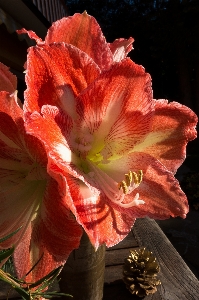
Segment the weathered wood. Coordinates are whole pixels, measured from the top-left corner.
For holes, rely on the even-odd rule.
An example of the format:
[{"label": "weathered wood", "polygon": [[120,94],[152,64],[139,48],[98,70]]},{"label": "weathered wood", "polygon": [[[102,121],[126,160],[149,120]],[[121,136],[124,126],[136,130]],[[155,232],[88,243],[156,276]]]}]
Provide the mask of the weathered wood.
[{"label": "weathered wood", "polygon": [[137,219],[133,228],[134,235],[140,246],[146,246],[146,248],[152,252],[157,259],[161,269],[159,276],[162,284],[158,288],[158,292],[153,295],[143,298],[146,300],[199,300],[199,282],[170,242],[164,234],[158,225],[155,221],[148,218],[144,219]]},{"label": "weathered wood", "polygon": [[[122,281],[123,261],[128,255],[130,249],[134,249],[140,246],[145,246],[148,250],[152,251],[160,266],[161,270],[159,274],[159,278],[162,282],[161,286],[158,286],[158,291],[154,294],[141,299],[146,300],[199,300],[199,282],[167,238],[155,221],[147,218],[143,219],[139,219],[136,221],[131,233],[124,240],[124,241],[113,247],[107,249],[105,258],[106,262],[104,295],[103,300],[132,300],[140,299],[135,296],[130,294]],[[0,299],[6,299],[7,288],[0,283]]]},{"label": "weathered wood", "polygon": [[130,231],[130,232],[124,240],[116,245],[112,247],[108,248],[107,247],[107,251],[110,251],[118,249],[131,248],[138,247],[138,244],[136,240],[135,239],[134,235],[132,231]]}]

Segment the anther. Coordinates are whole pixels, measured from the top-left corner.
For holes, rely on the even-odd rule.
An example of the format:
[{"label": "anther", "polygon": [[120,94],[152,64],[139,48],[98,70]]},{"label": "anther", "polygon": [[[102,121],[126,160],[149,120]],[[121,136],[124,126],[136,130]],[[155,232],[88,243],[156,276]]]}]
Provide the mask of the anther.
[{"label": "anther", "polygon": [[119,191],[122,187],[122,189],[124,194],[127,194],[128,192],[128,185],[127,184],[124,180],[118,184]]},{"label": "anther", "polygon": [[128,193],[137,187],[138,187],[141,182],[142,182],[143,174],[142,170],[139,170],[136,174],[136,172],[129,171],[129,173],[127,174],[125,174],[125,180],[122,181],[118,183],[118,188],[119,190],[122,189],[124,194],[126,194]]}]

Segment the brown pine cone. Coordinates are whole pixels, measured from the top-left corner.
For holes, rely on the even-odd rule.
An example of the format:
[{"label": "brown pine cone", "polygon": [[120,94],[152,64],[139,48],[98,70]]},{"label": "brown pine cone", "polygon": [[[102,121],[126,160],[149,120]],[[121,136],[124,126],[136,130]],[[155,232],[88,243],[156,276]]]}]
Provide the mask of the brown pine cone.
[{"label": "brown pine cone", "polygon": [[143,297],[155,293],[157,290],[156,286],[162,283],[157,279],[157,275],[160,269],[155,257],[152,256],[152,252],[146,250],[146,248],[141,248],[137,250],[130,250],[129,258],[125,259],[125,263],[123,269],[123,276],[124,274],[123,280],[126,285],[127,289],[133,294],[138,295],[136,296]]}]

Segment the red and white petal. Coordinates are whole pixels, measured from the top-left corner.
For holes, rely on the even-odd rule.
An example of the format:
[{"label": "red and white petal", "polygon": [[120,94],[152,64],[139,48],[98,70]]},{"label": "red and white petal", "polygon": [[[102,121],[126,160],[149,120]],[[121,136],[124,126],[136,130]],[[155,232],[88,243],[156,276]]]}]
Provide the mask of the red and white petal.
[{"label": "red and white petal", "polygon": [[40,141],[33,137],[26,134],[24,126],[23,113],[22,109],[19,106],[17,102],[16,94],[11,95],[7,92],[0,92],[0,104],[1,102],[0,111],[0,139],[4,144],[3,149],[7,148],[5,155],[11,156],[13,159],[14,157],[18,160],[23,164],[23,162],[31,162],[31,160],[42,164],[43,166],[47,164],[46,154],[42,145]]},{"label": "red and white petal", "polygon": [[42,47],[36,47],[30,48],[28,55],[26,77],[27,89],[25,92],[25,101],[24,110],[29,112],[40,111],[41,107],[46,104],[54,105],[66,110],[74,111],[73,105],[74,99],[74,95],[78,94],[90,84],[94,80],[98,77],[100,72],[98,67],[88,55],[71,45],[65,44],[56,44],[56,43],[49,46],[44,44]]},{"label": "red and white petal", "polygon": [[[26,120],[25,124],[27,133],[32,135],[40,140],[43,144],[47,153],[48,157],[52,155],[52,151],[56,155],[58,160],[60,158],[65,161],[66,164],[70,164],[72,161],[72,155],[71,151],[63,134],[62,133],[62,127],[59,127],[54,118],[49,116],[45,115],[43,118],[39,113],[36,112],[30,115],[26,114]],[[64,159],[62,156],[63,153]]]},{"label": "red and white petal", "polygon": [[123,38],[117,39],[112,43],[109,44],[110,49],[113,54],[113,58],[114,62],[119,62],[126,57],[129,52],[133,49],[132,44],[134,41],[134,39],[132,37],[128,39],[129,40]]},{"label": "red and white petal", "polygon": [[1,237],[6,236],[17,229],[21,226],[23,226],[21,230],[15,235],[11,238],[0,245],[1,248],[6,248],[10,247],[14,244],[18,244],[20,240],[27,228],[29,224],[34,217],[35,212],[37,209],[43,196],[44,189],[45,185],[43,181],[27,181],[24,177],[22,172],[18,172],[15,170],[0,169],[0,181],[1,185],[0,196],[0,212],[1,216],[0,223],[0,227]]},{"label": "red and white petal", "polygon": [[140,205],[134,206],[128,208],[116,207],[114,203],[115,208],[129,215],[133,214],[135,218],[148,216],[155,219],[165,219],[171,216],[174,217],[180,216],[184,218],[188,212],[188,204],[186,195],[182,191],[178,182],[170,171],[167,170],[164,165],[155,158],[145,153],[139,152],[135,152],[118,160],[112,161],[108,164],[101,166],[101,169],[105,171],[107,175],[112,176],[116,181],[122,179],[117,175],[126,174],[130,170],[136,172],[143,170],[143,179],[139,186],[132,193],[125,196],[127,203],[131,202],[135,195],[135,193],[139,193],[139,199],[144,201],[145,203]]},{"label": "red and white petal", "polygon": [[62,42],[66,43],[71,44],[88,54],[102,70],[109,69],[113,61],[113,56],[111,52],[99,25],[95,19],[91,16],[85,12],[82,14],[77,13],[70,17],[64,18],[55,22],[50,28],[45,39],[45,44],[50,44],[56,42]]},{"label": "red and white petal", "polygon": [[92,145],[92,149],[89,155],[95,154],[103,149],[103,156],[111,156],[112,154],[121,155],[129,151],[138,143],[142,141],[146,134],[150,131],[151,125],[151,120],[153,116],[153,107],[151,83],[150,76],[146,73],[142,66],[137,65],[129,59],[126,59],[121,62],[113,66],[109,71],[105,72],[78,97],[77,106],[77,111],[79,114],[79,125],[80,129],[86,127],[89,129],[90,133],[94,135],[95,140]]},{"label": "red and white petal", "polygon": [[167,169],[175,174],[180,165],[182,164],[186,156],[186,146],[188,142],[196,138],[197,133],[195,128],[197,123],[198,119],[194,112],[187,107],[175,102],[168,103],[168,101],[164,100],[154,100],[155,104],[155,111],[151,131],[146,137],[142,143],[135,146],[134,151],[140,151],[149,154],[159,160]]},{"label": "red and white petal", "polygon": [[122,211],[116,210],[110,205],[109,201],[106,196],[102,192],[99,196],[100,191],[94,191],[94,188],[89,187],[79,180],[71,176],[66,174],[66,177],[72,199],[73,199],[75,210],[73,212],[79,224],[81,224],[85,231],[88,235],[91,242],[96,249],[101,245],[105,243],[108,248],[118,243],[126,237],[131,229],[135,221],[135,216],[132,214],[131,216],[123,213]]},{"label": "red and white petal", "polygon": [[6,92],[12,93],[16,90],[17,86],[17,79],[15,75],[14,75],[10,72],[8,67],[1,63],[0,64],[0,91],[8,91]]},{"label": "red and white petal", "polygon": [[[46,275],[55,268],[65,263],[69,255],[74,249],[78,248],[82,234],[82,228],[76,221],[74,217],[67,207],[67,196],[64,191],[67,189],[61,190],[59,184],[55,180],[51,179],[47,184],[47,188],[41,205],[37,213],[37,217],[32,224],[32,229],[29,233],[29,236],[27,235],[16,249],[14,254],[15,264],[19,278],[23,277],[35,263],[39,262],[35,267],[31,273],[27,276],[27,280],[31,281],[35,281]],[[26,261],[22,260],[22,256],[25,256]]]}]

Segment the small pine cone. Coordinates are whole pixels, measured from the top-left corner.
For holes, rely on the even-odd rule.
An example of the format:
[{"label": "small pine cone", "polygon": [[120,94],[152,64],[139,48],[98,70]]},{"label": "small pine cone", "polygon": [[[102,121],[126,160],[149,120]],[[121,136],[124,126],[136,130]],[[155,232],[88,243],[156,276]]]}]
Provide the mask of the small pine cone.
[{"label": "small pine cone", "polygon": [[146,248],[141,248],[137,250],[130,250],[129,258],[125,259],[125,263],[123,269],[123,276],[124,274],[123,280],[126,285],[127,289],[133,294],[138,295],[136,296],[143,297],[155,293],[157,290],[156,286],[162,283],[157,279],[157,275],[160,270],[160,268],[157,262],[155,257],[152,256],[152,252],[146,250]]}]

